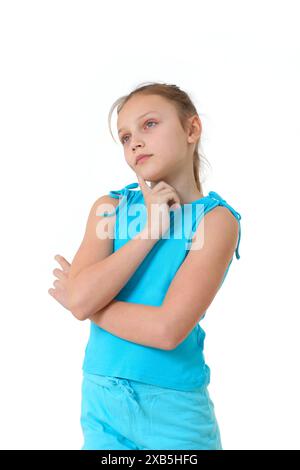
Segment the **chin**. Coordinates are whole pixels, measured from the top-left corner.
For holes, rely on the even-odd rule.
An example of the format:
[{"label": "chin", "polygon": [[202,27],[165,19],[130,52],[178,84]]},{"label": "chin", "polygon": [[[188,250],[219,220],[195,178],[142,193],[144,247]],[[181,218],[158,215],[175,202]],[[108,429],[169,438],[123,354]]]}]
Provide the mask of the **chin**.
[{"label": "chin", "polygon": [[139,170],[142,175],[144,179],[150,182],[157,183],[160,181],[165,179],[168,173],[166,169],[156,168],[151,167],[152,165],[147,168],[146,169],[146,164],[142,169],[142,164]]},{"label": "chin", "polygon": [[157,183],[162,180],[164,179],[161,173],[157,172],[149,171],[144,171],[142,172],[141,172],[143,177],[145,180],[153,183]]}]

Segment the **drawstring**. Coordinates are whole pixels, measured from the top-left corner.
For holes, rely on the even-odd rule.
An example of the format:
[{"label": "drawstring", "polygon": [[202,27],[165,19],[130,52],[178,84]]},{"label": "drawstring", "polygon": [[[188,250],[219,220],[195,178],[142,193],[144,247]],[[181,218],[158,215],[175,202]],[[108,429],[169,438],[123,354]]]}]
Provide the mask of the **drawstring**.
[{"label": "drawstring", "polygon": [[113,385],[115,385],[119,386],[130,399],[133,402],[134,406],[139,407],[139,406],[136,393],[131,386],[127,379],[125,379],[113,377],[112,380]]}]

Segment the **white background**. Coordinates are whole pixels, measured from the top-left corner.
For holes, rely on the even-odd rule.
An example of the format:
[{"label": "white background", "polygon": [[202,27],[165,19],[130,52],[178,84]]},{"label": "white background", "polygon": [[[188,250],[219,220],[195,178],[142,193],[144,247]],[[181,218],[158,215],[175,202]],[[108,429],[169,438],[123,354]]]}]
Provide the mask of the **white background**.
[{"label": "white background", "polygon": [[[47,293],[55,278],[52,272],[58,265],[53,256],[59,253],[71,261],[82,239],[90,207],[98,197],[137,181],[134,172],[126,165],[121,145],[114,142],[108,130],[108,112],[113,102],[143,82],[154,81],[176,84],[189,93],[197,108],[203,125],[202,146],[211,167],[206,173],[203,192],[216,191],[241,214],[240,260],[234,259],[225,282],[201,324],[205,331],[205,359],[211,370],[210,394],[215,406],[224,449],[299,449],[299,325],[299,177],[300,40],[297,1],[179,1],[170,0],[145,2],[137,1],[9,1],[0,3],[0,73],[1,233],[1,356],[0,445],[2,449],[79,449],[82,444],[80,414],[82,363],[91,323],[77,320]],[[112,120],[112,128],[116,139],[116,110]]]}]

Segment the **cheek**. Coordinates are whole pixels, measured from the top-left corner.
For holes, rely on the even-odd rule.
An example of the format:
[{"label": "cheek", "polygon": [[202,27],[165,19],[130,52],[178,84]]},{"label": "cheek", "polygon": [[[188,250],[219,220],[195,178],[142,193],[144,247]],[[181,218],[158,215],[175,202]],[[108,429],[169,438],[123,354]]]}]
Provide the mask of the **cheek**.
[{"label": "cheek", "polygon": [[182,140],[175,130],[173,130],[169,132],[165,132],[162,136],[161,134],[159,139],[160,145],[160,149],[162,149],[165,155],[175,155],[179,153],[181,153],[182,141]]},{"label": "cheek", "polygon": [[165,167],[166,166],[171,167],[179,161],[182,154],[182,152],[178,142],[176,141],[169,141],[169,143],[165,144],[163,149],[161,153],[160,151],[160,156],[162,161]]},{"label": "cheek", "polygon": [[126,163],[129,167],[133,167],[134,166],[132,162],[128,159],[130,158],[125,157],[125,161]]},{"label": "cheek", "polygon": [[160,153],[158,157],[158,158],[153,160],[152,165],[149,164],[148,169],[156,173],[161,175],[161,177],[169,174],[170,172],[174,170],[174,167],[176,167],[177,161],[176,155],[172,154],[172,152],[168,150],[168,153]]}]

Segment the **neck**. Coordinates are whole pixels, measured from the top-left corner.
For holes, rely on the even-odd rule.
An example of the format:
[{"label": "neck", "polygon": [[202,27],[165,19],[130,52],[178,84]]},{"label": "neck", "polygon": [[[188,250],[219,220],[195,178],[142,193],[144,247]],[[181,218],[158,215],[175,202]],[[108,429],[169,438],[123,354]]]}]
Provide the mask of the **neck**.
[{"label": "neck", "polygon": [[[183,174],[176,176],[168,176],[161,179],[174,188],[180,199],[180,204],[187,204],[203,197],[204,197],[203,192],[199,191],[193,174],[191,175],[184,175]],[[151,189],[153,189],[159,181],[155,182],[151,182]]]}]

